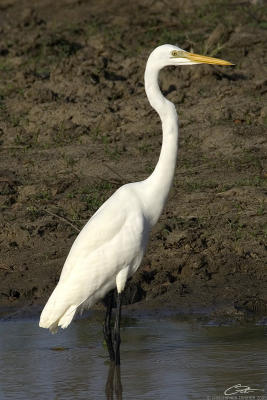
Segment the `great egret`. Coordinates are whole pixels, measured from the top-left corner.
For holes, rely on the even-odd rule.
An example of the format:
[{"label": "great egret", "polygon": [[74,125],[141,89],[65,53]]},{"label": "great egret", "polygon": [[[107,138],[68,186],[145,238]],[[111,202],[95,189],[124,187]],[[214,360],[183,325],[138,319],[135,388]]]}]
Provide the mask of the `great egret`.
[{"label": "great egret", "polygon": [[112,301],[111,296],[108,301],[104,327],[104,335],[107,343],[110,359],[118,365],[120,361],[120,332],[121,294],[124,289],[127,279],[135,273],[139,266],[144,255],[151,228],[156,224],[163,209],[173,180],[176,162],[178,146],[178,119],[174,105],[162,95],[158,83],[158,75],[160,70],[166,66],[189,65],[202,63],[224,65],[234,65],[226,61],[195,54],[183,50],[176,46],[165,44],[154,49],[148,59],[145,72],[145,90],[150,104],[158,113],[162,123],[163,139],[159,160],[152,174],[146,180],[127,184],[119,188],[98,210],[87,223],[77,237],[72,246],[63,268],[59,281],[43,310],[40,319],[40,327],[49,328],[51,332],[56,332],[58,327],[65,328],[70,324],[77,310],[88,309],[113,289],[117,287],[117,307],[113,334],[111,328]]}]

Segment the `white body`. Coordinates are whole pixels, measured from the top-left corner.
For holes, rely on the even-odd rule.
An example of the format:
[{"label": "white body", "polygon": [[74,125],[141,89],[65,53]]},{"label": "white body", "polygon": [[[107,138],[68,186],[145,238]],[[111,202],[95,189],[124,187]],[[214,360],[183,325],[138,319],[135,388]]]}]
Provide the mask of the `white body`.
[{"label": "white body", "polygon": [[77,310],[91,307],[96,302],[102,298],[112,289],[116,287],[119,293],[124,289],[128,277],[132,276],[141,263],[146,247],[151,227],[157,222],[165,204],[173,179],[176,162],[178,146],[178,127],[177,116],[174,105],[161,94],[158,84],[158,74],[161,68],[168,65],[180,65],[206,63],[226,65],[232,65],[228,62],[186,52],[175,46],[169,45],[158,46],[151,54],[147,62],[145,74],[145,88],[148,99],[151,105],[158,113],[162,123],[163,141],[159,160],[153,173],[144,181],[125,185],[116,191],[100,208],[87,223],[74,242],[63,268],[59,281],[42,312],[40,320],[40,327],[49,328],[52,332],[57,330],[58,326],[65,328],[69,325]]},{"label": "white body", "polygon": [[87,223],[74,242],[65,263],[58,283],[47,303],[41,315],[40,326],[48,328],[52,331],[56,331],[58,325],[64,328],[68,326],[74,316],[77,309],[89,308],[96,302],[104,297],[106,293],[117,286],[119,293],[123,290],[128,277],[134,273],[140,265],[147,243],[150,225],[143,212],[139,199],[140,186],[133,184],[129,184],[120,188],[109,198]]}]

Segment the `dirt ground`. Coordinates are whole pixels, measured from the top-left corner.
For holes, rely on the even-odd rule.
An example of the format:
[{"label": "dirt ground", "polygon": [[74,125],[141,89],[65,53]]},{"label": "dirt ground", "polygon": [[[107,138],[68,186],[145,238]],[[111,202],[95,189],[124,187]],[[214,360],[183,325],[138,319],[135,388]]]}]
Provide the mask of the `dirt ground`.
[{"label": "dirt ground", "polygon": [[77,233],[98,207],[122,184],[144,179],[153,169],[158,159],[161,143],[161,129],[159,118],[149,105],[144,92],[143,75],[148,54],[157,45],[166,43],[177,44],[184,49],[225,59],[234,63],[235,67],[190,66],[165,69],[161,74],[162,90],[177,107],[180,123],[179,156],[174,184],[165,210],[151,237],[147,253],[141,267],[129,284],[126,293],[126,302],[138,304],[132,307],[166,307],[188,312],[204,309],[213,314],[219,312],[239,318],[246,314],[267,314],[266,227],[266,177],[267,75],[267,28],[266,1],[203,0],[137,0],[133,2],[118,0],[0,0],[0,200],[1,212],[0,306],[44,305],[56,283],[65,259]]}]

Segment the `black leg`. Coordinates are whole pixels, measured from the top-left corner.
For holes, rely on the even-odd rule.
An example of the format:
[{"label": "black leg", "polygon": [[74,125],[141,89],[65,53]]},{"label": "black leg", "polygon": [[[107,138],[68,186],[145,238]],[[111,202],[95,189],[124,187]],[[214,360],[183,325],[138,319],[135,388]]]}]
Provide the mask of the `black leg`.
[{"label": "black leg", "polygon": [[112,290],[106,297],[105,301],[106,305],[106,311],[105,320],[103,326],[103,330],[104,336],[108,350],[110,359],[112,361],[116,360],[115,359],[114,349],[113,347],[112,336],[111,321],[112,313],[113,299],[114,291]]},{"label": "black leg", "polygon": [[121,295],[119,292],[117,295],[117,304],[115,321],[114,328],[114,334],[113,339],[114,343],[115,361],[115,365],[120,365],[120,341],[121,343],[120,334],[120,329],[121,309]]}]

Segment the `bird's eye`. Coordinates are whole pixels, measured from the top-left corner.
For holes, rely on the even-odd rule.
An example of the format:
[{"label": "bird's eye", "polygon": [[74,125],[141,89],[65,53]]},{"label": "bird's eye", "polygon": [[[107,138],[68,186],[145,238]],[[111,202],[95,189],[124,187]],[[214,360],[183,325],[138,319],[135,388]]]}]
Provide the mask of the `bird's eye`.
[{"label": "bird's eye", "polygon": [[185,52],[183,51],[174,50],[172,51],[171,52],[171,58],[177,58],[177,57],[181,58],[185,57]]},{"label": "bird's eye", "polygon": [[177,50],[173,50],[171,53],[172,57],[178,57],[179,53]]}]

